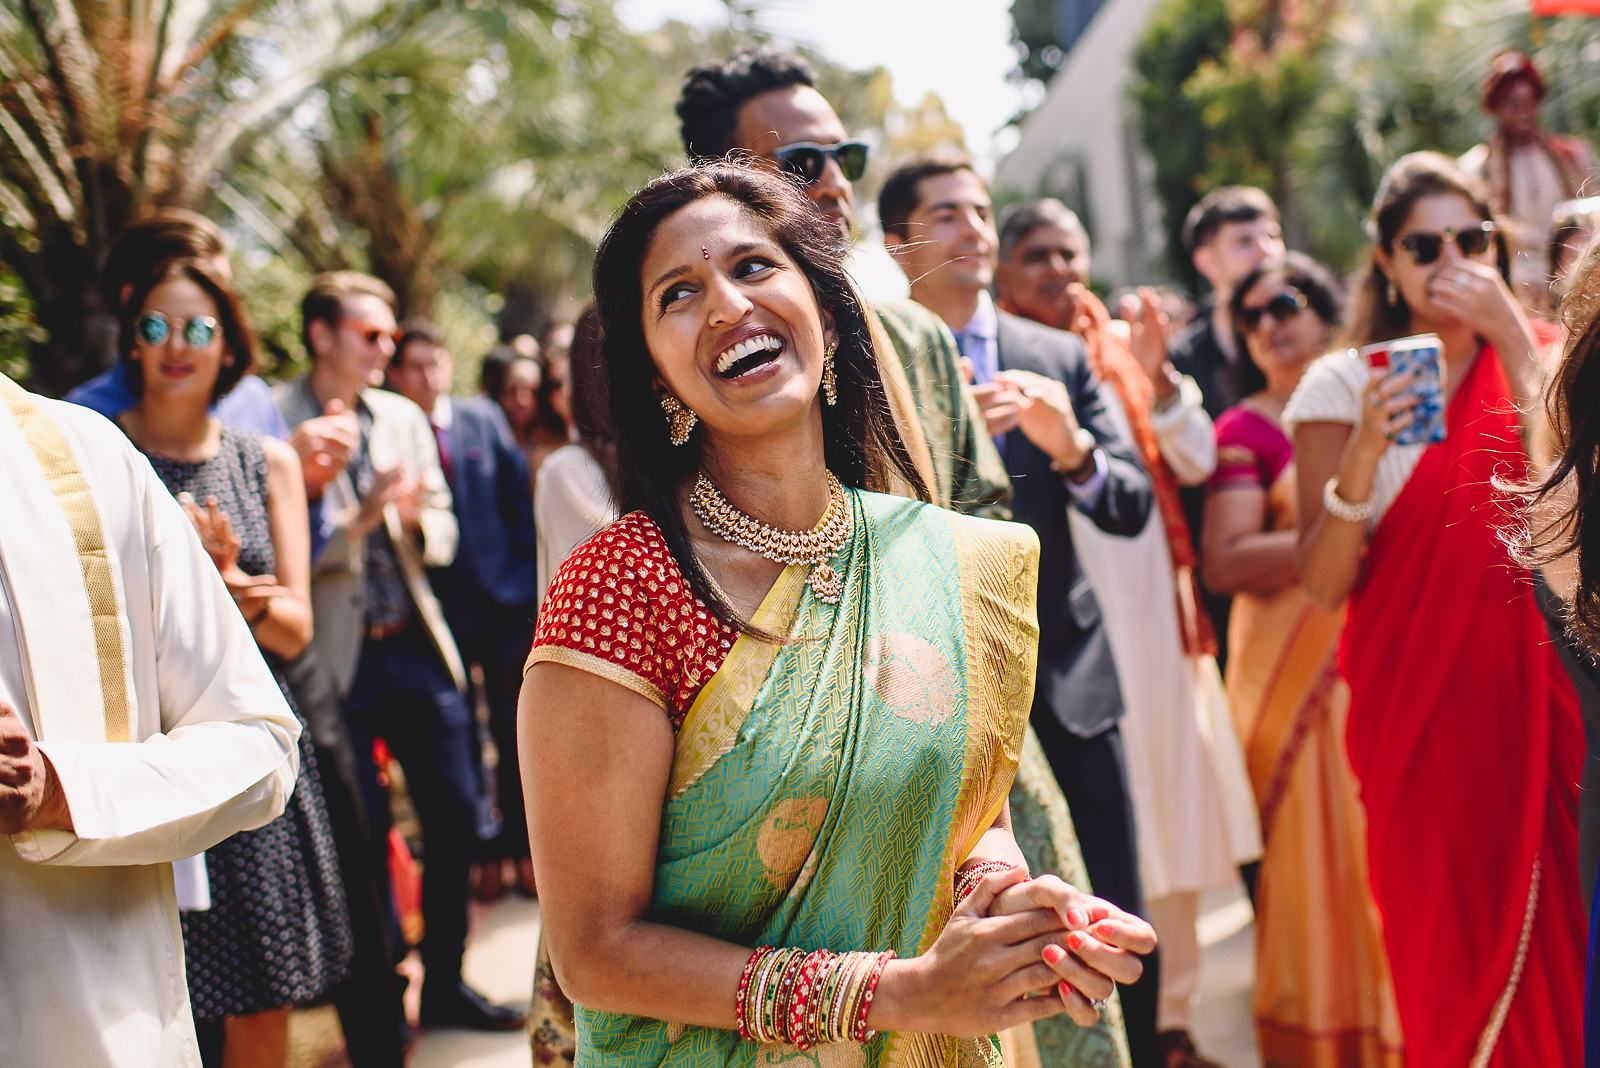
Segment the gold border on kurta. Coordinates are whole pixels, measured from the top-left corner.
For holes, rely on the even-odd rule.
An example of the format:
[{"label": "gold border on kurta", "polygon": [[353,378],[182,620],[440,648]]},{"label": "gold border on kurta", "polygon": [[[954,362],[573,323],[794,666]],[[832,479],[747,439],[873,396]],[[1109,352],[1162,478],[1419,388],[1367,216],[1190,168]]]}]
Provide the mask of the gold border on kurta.
[{"label": "gold border on kurta", "polygon": [[59,428],[35,405],[27,392],[4,375],[0,375],[0,390],[72,532],[90,609],[102,698],[105,735],[108,742],[128,742],[131,738],[131,715],[126,684],[126,658],[121,629],[122,614],[108,544],[99,511],[73,451]]}]

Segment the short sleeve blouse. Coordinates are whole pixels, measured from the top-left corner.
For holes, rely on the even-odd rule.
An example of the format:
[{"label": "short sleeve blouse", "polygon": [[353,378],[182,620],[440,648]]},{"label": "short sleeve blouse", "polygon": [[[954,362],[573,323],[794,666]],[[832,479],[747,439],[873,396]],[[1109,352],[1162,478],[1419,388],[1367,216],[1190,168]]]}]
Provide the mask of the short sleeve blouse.
[{"label": "short sleeve blouse", "polygon": [[1220,414],[1215,425],[1218,461],[1210,485],[1214,488],[1243,486],[1270,491],[1292,459],[1292,444],[1279,427],[1262,415],[1243,406],[1236,406]]},{"label": "short sleeve blouse", "polygon": [[613,681],[651,700],[667,713],[676,731],[703,685],[722,665],[738,633],[717,618],[689,587],[657,524],[640,511],[617,520],[573,551],[554,575],[540,611],[527,667],[540,662],[562,663]]},{"label": "short sleeve blouse", "polygon": [[[1361,420],[1362,394],[1370,382],[1367,367],[1350,349],[1321,356],[1307,369],[1284,411],[1285,433],[1292,437],[1298,424],[1316,422],[1342,423],[1353,427]],[[1374,475],[1372,500],[1376,508],[1368,526],[1375,526],[1401,492],[1427,447],[1422,444],[1408,445],[1392,444],[1385,451]]]}]

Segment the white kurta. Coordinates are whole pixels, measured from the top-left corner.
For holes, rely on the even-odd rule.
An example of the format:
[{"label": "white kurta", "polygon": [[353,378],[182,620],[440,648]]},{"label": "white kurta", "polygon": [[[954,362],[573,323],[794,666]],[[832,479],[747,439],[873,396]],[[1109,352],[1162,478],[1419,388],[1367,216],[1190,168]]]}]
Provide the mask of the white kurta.
[{"label": "white kurta", "polygon": [[[1176,608],[1177,591],[1162,514],[1154,507],[1143,532],[1131,538],[1109,536],[1076,511],[1069,511],[1074,546],[1099,600],[1127,712],[1121,724],[1137,833],[1143,888],[1147,899],[1232,884],[1237,878],[1237,864],[1260,856],[1259,828],[1244,763],[1215,659],[1184,655]],[[1162,451],[1180,479],[1193,483],[1203,480],[1215,466],[1215,445],[1211,423],[1199,404],[1199,389],[1186,379],[1182,404],[1152,417]],[[1109,415],[1126,442],[1134,440],[1119,396],[1109,387],[1101,389]]]},{"label": "white kurta", "polygon": [[189,1007],[171,862],[198,853],[233,833],[261,826],[281,813],[296,780],[299,727],[191,525],[145,461],[112,424],[86,409],[37,398],[30,399],[60,431],[89,487],[104,533],[120,616],[120,657],[130,742],[106,742],[107,704],[123,704],[101,693],[105,659],[97,656],[89,596],[68,522],[6,402],[0,395],[0,693],[13,704],[57,771],[76,833],[48,830],[0,838],[0,997],[6,1023],[0,1027],[0,1063],[89,1068],[182,1068],[200,1065]]}]

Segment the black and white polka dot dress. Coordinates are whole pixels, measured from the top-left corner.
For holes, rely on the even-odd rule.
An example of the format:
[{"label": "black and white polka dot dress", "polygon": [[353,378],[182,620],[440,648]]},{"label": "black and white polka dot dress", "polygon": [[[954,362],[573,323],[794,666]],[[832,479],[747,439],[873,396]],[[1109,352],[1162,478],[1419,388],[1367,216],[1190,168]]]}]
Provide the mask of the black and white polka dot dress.
[{"label": "black and white polka dot dress", "polygon": [[[294,708],[302,723],[299,778],[284,814],[264,827],[232,836],[205,852],[212,908],[181,914],[188,980],[195,1017],[204,1020],[247,1014],[316,1000],[347,975],[352,948],[337,855],[304,715]],[[218,455],[198,464],[147,454],[157,474],[172,494],[188,493],[202,508],[210,496],[226,514],[240,543],[239,567],[250,575],[275,573],[276,563],[268,519],[266,459],[258,436],[223,428]],[[294,703],[277,658],[262,651],[293,708]]]}]

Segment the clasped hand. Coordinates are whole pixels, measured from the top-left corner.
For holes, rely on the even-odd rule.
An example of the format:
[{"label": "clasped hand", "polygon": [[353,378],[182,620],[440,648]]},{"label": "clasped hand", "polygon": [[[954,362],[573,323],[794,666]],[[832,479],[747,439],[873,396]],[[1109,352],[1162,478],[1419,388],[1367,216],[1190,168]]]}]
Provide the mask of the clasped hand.
[{"label": "clasped hand", "polygon": [[13,835],[32,830],[48,828],[72,829],[72,822],[69,810],[52,766],[26,729],[19,715],[10,705],[0,702],[0,834]]},{"label": "clasped hand", "polygon": [[1138,956],[1152,952],[1157,940],[1152,926],[1102,900],[1085,895],[1051,874],[1030,880],[1020,868],[987,876],[957,909],[929,951],[912,962],[917,999],[927,1023],[922,1029],[960,1036],[988,1034],[1064,1012],[1080,1026],[1090,1026],[1100,1018],[1096,1003],[1110,996],[1116,985],[1136,982],[1144,968]]},{"label": "clasped hand", "polygon": [[1019,428],[1028,440],[1063,469],[1072,469],[1082,464],[1092,444],[1084,440],[1068,390],[1062,382],[1034,372],[1023,370],[1002,370],[991,381],[971,388],[992,436],[999,436]]}]

